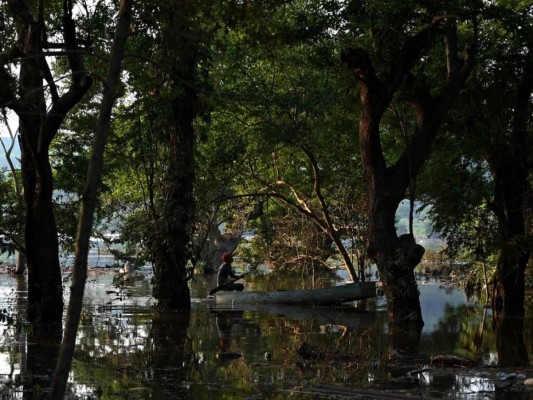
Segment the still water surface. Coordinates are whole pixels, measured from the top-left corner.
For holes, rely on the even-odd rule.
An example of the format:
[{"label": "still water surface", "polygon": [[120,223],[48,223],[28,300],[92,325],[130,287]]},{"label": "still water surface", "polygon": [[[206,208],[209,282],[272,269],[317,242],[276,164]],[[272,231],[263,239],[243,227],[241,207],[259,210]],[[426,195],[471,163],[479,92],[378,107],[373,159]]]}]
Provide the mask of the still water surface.
[{"label": "still water surface", "polygon": [[[498,392],[513,393],[508,387],[525,377],[533,377],[532,365],[496,368],[500,349],[488,311],[474,301],[469,301],[461,289],[434,280],[420,285],[421,300],[425,325],[415,353],[404,363],[390,362],[391,351],[387,336],[386,305],[383,298],[370,299],[365,312],[359,312],[351,305],[335,309],[325,308],[271,307],[237,309],[217,308],[205,301],[208,290],[215,286],[213,277],[198,276],[191,284],[193,306],[190,312],[158,314],[153,311],[150,278],[136,278],[116,287],[112,274],[90,276],[87,285],[84,310],[69,387],[72,399],[284,399],[369,398],[384,398],[392,392],[404,396],[413,395],[419,398],[498,398]],[[49,385],[61,332],[35,332],[23,322],[26,292],[26,280],[3,273],[0,277],[1,302],[4,317],[0,341],[0,399],[37,399]],[[482,367],[457,369],[434,368],[427,363],[427,358],[440,353],[470,358]],[[531,319],[527,319],[524,331],[524,347],[530,356],[533,351]],[[303,357],[297,353],[304,342],[320,353],[320,359]],[[522,374],[503,380],[498,372]],[[531,398],[527,391],[508,398]],[[259,284],[246,282],[248,288]]]}]

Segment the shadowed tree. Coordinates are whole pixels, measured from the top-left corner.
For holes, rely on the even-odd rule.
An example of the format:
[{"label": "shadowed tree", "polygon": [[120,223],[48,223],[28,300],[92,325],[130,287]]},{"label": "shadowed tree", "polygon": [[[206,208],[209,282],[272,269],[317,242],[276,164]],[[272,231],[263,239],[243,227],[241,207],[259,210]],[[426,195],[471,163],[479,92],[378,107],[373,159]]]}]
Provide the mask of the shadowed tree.
[{"label": "shadowed tree", "polygon": [[152,52],[151,59],[124,65],[131,75],[130,81],[138,101],[133,108],[138,116],[137,125],[151,147],[144,150],[142,156],[146,166],[146,205],[142,230],[145,244],[150,254],[154,273],[153,290],[159,310],[190,308],[190,294],[188,284],[190,276],[187,266],[193,255],[191,245],[194,207],[193,190],[195,176],[194,153],[195,132],[193,123],[202,113],[200,94],[204,86],[203,79],[204,70],[202,64],[207,63],[210,33],[207,28],[212,21],[212,9],[218,2],[212,1],[181,0],[177,2],[165,1],[147,2],[140,5],[142,19],[138,33],[131,42],[142,54],[148,45]]},{"label": "shadowed tree", "polygon": [[[419,331],[423,325],[418,290],[414,275],[414,268],[419,264],[425,249],[417,243],[411,234],[397,236],[395,225],[395,214],[399,204],[406,196],[406,192],[429,156],[432,144],[445,120],[446,115],[472,71],[474,64],[471,48],[466,48],[462,60],[459,53],[455,18],[433,18],[430,23],[405,39],[389,63],[379,73],[367,50],[360,48],[350,48],[343,51],[342,59],[355,76],[362,108],[359,125],[359,143],[363,169],[367,180],[369,241],[368,252],[378,267],[383,282],[388,305],[390,326],[409,327]],[[402,153],[392,163],[387,161],[382,140],[382,125],[385,114],[393,99],[401,93],[400,99],[412,106],[414,131]],[[416,76],[417,70],[438,39],[443,39],[445,45],[443,51],[447,65],[447,74],[441,87],[436,87],[431,83]]]},{"label": "shadowed tree", "polygon": [[527,349],[524,343],[524,318],[526,311],[526,270],[531,254],[531,233],[527,226],[528,207],[531,196],[530,177],[532,157],[533,95],[533,44],[532,38],[533,24],[522,6],[501,3],[488,11],[486,41],[483,68],[476,87],[470,95],[471,103],[467,132],[479,147],[488,164],[493,180],[493,196],[488,205],[495,216],[498,224],[498,257],[493,280],[492,302],[497,330],[499,365],[529,365],[529,359]]},{"label": "shadowed tree", "polygon": [[[497,315],[507,317],[523,317],[525,313],[525,272],[530,256],[530,245],[526,230],[526,211],[528,194],[530,190],[528,180],[531,168],[532,128],[532,115],[533,105],[531,98],[533,91],[533,43],[529,42],[521,60],[516,60],[518,81],[512,86],[507,78],[504,84],[507,91],[510,86],[515,91],[504,98],[514,100],[507,106],[499,107],[503,114],[509,117],[503,124],[493,120],[491,115],[483,115],[482,126],[493,133],[492,140],[484,141],[482,147],[492,173],[494,182],[494,196],[490,206],[498,221],[501,240],[500,252],[494,278],[493,308]],[[502,98],[503,89],[496,85],[497,94],[493,94],[490,98],[499,104]],[[505,69],[504,65],[499,67]]]},{"label": "shadowed tree", "polygon": [[[92,79],[88,74],[83,63],[84,48],[79,44],[72,12],[72,1],[66,0],[57,3],[33,2],[21,0],[8,0],[6,6],[7,17],[13,24],[13,46],[8,49],[2,49],[0,73],[0,104],[13,110],[19,118],[21,153],[21,165],[26,212],[25,221],[25,246],[28,269],[28,302],[27,316],[30,321],[60,322],[63,315],[62,285],[59,262],[57,229],[52,199],[53,189],[53,179],[49,156],[50,145],[68,112],[79,103],[92,84]],[[71,81],[69,87],[59,88],[46,60],[49,56],[66,57],[70,70]],[[51,26],[48,15],[58,18],[61,23]],[[60,3],[63,9],[59,12],[51,7]],[[15,64],[19,65],[19,74],[13,73]]]},{"label": "shadowed tree", "polygon": [[110,57],[108,75],[104,83],[103,93],[99,116],[95,130],[94,141],[81,206],[76,242],[74,270],[64,334],[52,384],[50,398],[59,400],[64,398],[65,391],[75,348],[78,326],[80,319],[87,274],[89,246],[97,200],[97,195],[100,184],[104,162],[104,151],[107,140],[111,118],[111,114],[117,95],[120,79],[121,66],[130,24],[132,0],[121,0],[118,21]]}]

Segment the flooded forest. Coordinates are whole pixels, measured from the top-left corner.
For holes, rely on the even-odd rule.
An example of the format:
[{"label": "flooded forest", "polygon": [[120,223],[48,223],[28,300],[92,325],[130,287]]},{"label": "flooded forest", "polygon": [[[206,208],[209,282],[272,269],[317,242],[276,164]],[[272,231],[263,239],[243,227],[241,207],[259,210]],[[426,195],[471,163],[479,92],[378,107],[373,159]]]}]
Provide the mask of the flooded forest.
[{"label": "flooded forest", "polygon": [[0,324],[0,399],[331,399],[533,399],[533,296],[532,247],[533,5],[513,0],[437,2],[413,1],[259,0],[118,0],[0,1]]},{"label": "flooded forest", "polygon": [[[282,305],[253,305],[219,306],[211,304],[206,293],[216,284],[213,276],[199,276],[191,282],[192,309],[169,312],[155,312],[150,281],[150,269],[143,269],[125,279],[120,270],[108,267],[104,256],[100,267],[92,267],[88,279],[72,368],[67,389],[69,399],[175,399],[232,398],[300,399],[419,398],[494,399],[499,398],[530,399],[533,392],[524,383],[533,373],[531,361],[525,364],[514,362],[533,350],[533,325],[531,316],[525,318],[522,341],[513,333],[504,337],[496,328],[492,313],[478,298],[466,296],[458,277],[419,274],[422,311],[425,324],[414,348],[392,349],[387,333],[387,305],[383,295],[369,300],[364,311],[350,303],[335,307]],[[36,330],[24,321],[27,285],[24,278],[10,274],[3,274],[0,285],[4,311],[0,355],[1,396],[7,399],[42,399],[51,382],[61,338],[61,330]],[[287,285],[287,278],[267,280],[263,277],[244,282],[247,290],[263,290],[269,286]],[[340,271],[338,278],[323,276],[318,280],[332,283],[344,277]],[[303,286],[301,276],[290,279],[291,286]]]}]

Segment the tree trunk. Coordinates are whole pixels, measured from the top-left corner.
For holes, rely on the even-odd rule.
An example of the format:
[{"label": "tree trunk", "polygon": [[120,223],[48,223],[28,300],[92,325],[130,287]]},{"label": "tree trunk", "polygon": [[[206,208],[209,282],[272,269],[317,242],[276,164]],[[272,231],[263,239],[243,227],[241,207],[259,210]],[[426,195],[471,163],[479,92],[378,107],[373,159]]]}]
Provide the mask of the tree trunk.
[{"label": "tree trunk", "polygon": [[519,244],[511,240],[502,246],[494,276],[493,307],[495,316],[508,317],[524,317],[525,311],[525,271],[529,258],[529,252],[525,243]]},{"label": "tree trunk", "polygon": [[531,97],[533,90],[533,58],[530,54],[533,50],[530,44],[529,55],[522,69],[516,91],[516,101],[513,108],[512,121],[513,125],[510,134],[503,131],[502,135],[508,137],[508,146],[504,146],[500,142],[493,148],[486,148],[487,157],[494,179],[494,201],[491,206],[498,220],[502,242],[497,266],[494,277],[493,309],[497,317],[524,317],[525,311],[525,270],[530,258],[530,247],[526,233],[525,210],[529,191],[528,180],[531,163],[531,112],[532,108]]},{"label": "tree trunk", "polygon": [[166,179],[167,192],[165,196],[165,203],[160,213],[160,221],[157,233],[160,237],[154,253],[154,269],[156,281],[154,287],[154,296],[158,301],[157,307],[161,310],[170,310],[190,308],[190,294],[188,283],[187,263],[190,258],[190,227],[192,218],[193,202],[194,161],[193,156],[194,130],[192,126],[194,111],[189,109],[190,104],[194,104],[194,93],[187,93],[193,98],[174,104],[174,119],[170,121],[168,130],[171,147],[171,157]]},{"label": "tree trunk", "polygon": [[[40,2],[38,7],[33,7],[29,2],[19,1],[7,1],[7,9],[14,21],[17,35],[17,47],[16,58],[4,60],[0,70],[1,100],[17,113],[20,122],[21,164],[26,211],[25,228],[25,247],[28,271],[28,302],[27,317],[29,321],[42,322],[61,322],[63,314],[62,284],[58,250],[58,238],[52,198],[53,192],[53,177],[49,157],[49,148],[66,115],[82,98],[92,84],[92,80],[87,74],[76,39],[75,25],[72,16],[72,1],[64,0],[62,26],[64,55],[68,60],[72,77],[70,87],[66,88],[60,96],[44,54],[48,43],[45,15],[44,2]],[[20,62],[20,69],[18,84],[8,67],[9,62]],[[45,95],[45,81],[50,97]],[[18,94],[13,91],[14,87],[18,87]]]},{"label": "tree trunk", "polygon": [[[423,325],[418,289],[413,271],[424,255],[424,248],[416,243],[412,235],[397,236],[395,226],[395,212],[430,154],[431,148],[446,114],[462,88],[474,65],[471,55],[466,51],[462,63],[457,54],[456,24],[453,19],[443,20],[436,18],[424,29],[408,38],[397,53],[397,58],[382,75],[378,76],[368,53],[363,49],[347,49],[343,51],[341,57],[356,78],[362,109],[359,125],[359,143],[363,169],[368,185],[369,256],[375,261],[382,279],[387,300],[390,326],[399,325],[419,333],[410,337],[418,337]],[[380,124],[387,109],[401,86],[408,94],[405,98],[414,110],[414,130],[407,141],[405,149],[392,165],[385,158],[381,138]],[[435,97],[431,93],[431,87],[412,83],[417,80],[411,75],[411,68],[429,49],[441,29],[443,23],[446,48],[446,55],[449,67],[446,83]],[[392,334],[399,330],[391,329]]]},{"label": "tree trunk", "polygon": [[120,74],[124,51],[130,25],[132,0],[121,0],[119,11],[119,17],[112,47],[108,73],[105,83],[97,124],[95,128],[95,136],[82,199],[76,242],[73,282],[71,287],[70,298],[65,325],[65,330],[51,388],[50,399],[60,400],[64,398],[69,373],[74,353],[78,326],[81,314],[87,271],[87,266],[90,240],[93,224],[94,212],[96,208],[98,188],[100,184],[104,162],[103,158],[108,135],[112,109],[117,96],[117,88],[120,82]]},{"label": "tree trunk", "polygon": [[178,11],[174,4],[161,3],[161,32],[163,43],[163,58],[173,66],[164,72],[165,85],[171,89],[170,112],[167,120],[163,122],[163,140],[169,151],[168,166],[164,176],[163,203],[156,220],[157,226],[154,239],[154,271],[155,281],[153,293],[158,302],[156,307],[161,310],[168,310],[190,308],[190,293],[188,285],[189,276],[187,265],[192,253],[190,248],[192,219],[194,204],[193,193],[194,175],[194,133],[193,122],[198,114],[197,90],[194,84],[197,78],[197,61],[198,41],[190,31],[191,17],[187,16],[187,12],[194,12],[194,7],[189,9],[190,4],[184,1],[183,10]]},{"label": "tree trunk", "polygon": [[498,366],[505,367],[514,367],[518,366],[525,367],[529,366],[529,359],[527,347],[525,344],[524,335],[524,318],[502,318],[497,325],[496,334],[496,340],[498,356]]},{"label": "tree trunk", "polygon": [[59,324],[52,324],[54,325],[40,326],[27,334],[26,351],[26,363],[25,367],[27,375],[21,375],[23,384],[20,389],[24,391],[24,398],[30,400],[35,400],[48,399],[45,395],[45,390],[49,387],[61,341],[62,326]]},{"label": "tree trunk", "polygon": [[494,277],[493,308],[496,316],[507,317],[524,317],[525,311],[525,270],[530,257],[529,245],[525,237],[525,223],[524,214],[525,200],[527,193],[527,175],[528,167],[524,164],[521,168],[517,159],[509,159],[505,164],[500,163],[496,165],[492,162],[495,185],[495,201],[493,207],[498,218],[502,239],[502,243]]},{"label": "tree trunk", "polygon": [[21,123],[20,132],[23,144],[22,149],[21,165],[23,176],[26,211],[25,234],[25,243],[28,271],[28,300],[27,317],[29,321],[42,322],[61,322],[63,315],[62,283],[58,250],[58,236],[52,200],[53,185],[52,180],[52,173],[48,157],[48,152],[31,145],[38,134],[37,128],[28,128],[26,124]]},{"label": "tree trunk", "polygon": [[53,180],[51,167],[48,156],[47,132],[45,123],[46,109],[43,81],[43,74],[35,54],[41,51],[39,40],[39,31],[36,22],[26,22],[24,29],[30,30],[22,33],[28,41],[20,45],[27,58],[22,58],[20,70],[21,92],[28,95],[24,100],[28,110],[36,110],[28,115],[19,115],[19,127],[21,147],[21,165],[26,209],[25,232],[25,243],[28,271],[28,302],[27,317],[29,321],[44,322],[61,322],[63,314],[62,284],[58,251],[58,236],[52,200],[53,188]]},{"label": "tree trunk", "polygon": [[394,185],[385,182],[378,188],[371,185],[369,189],[369,208],[368,212],[369,222],[369,256],[375,261],[384,285],[384,289],[388,305],[389,321],[390,325],[397,325],[419,329],[423,326],[418,287],[415,279],[414,270],[421,260],[424,253],[424,248],[416,243],[414,237],[408,234],[397,237],[395,226],[395,214],[402,197],[400,190],[395,196],[393,191]]}]

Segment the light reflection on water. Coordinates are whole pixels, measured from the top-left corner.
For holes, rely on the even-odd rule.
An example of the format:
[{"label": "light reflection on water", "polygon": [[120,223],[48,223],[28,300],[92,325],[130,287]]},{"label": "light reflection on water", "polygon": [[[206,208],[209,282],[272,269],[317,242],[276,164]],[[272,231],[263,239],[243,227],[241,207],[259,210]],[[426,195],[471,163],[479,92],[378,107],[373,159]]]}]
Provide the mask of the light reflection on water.
[{"label": "light reflection on water", "polygon": [[[111,275],[90,276],[87,286],[76,354],[71,377],[71,391],[79,398],[121,399],[286,398],[291,393],[301,399],[318,399],[331,397],[326,393],[318,391],[317,385],[348,385],[363,391],[368,385],[381,383],[380,389],[400,390],[414,395],[459,398],[475,398],[479,394],[493,396],[495,388],[492,370],[482,373],[456,372],[429,368],[406,379],[408,371],[397,370],[387,365],[386,307],[382,298],[369,300],[368,313],[358,314],[347,308],[338,309],[283,307],[232,309],[209,308],[204,300],[209,289],[214,286],[214,279],[200,276],[191,284],[193,307],[191,311],[160,315],[153,312],[150,279],[136,279],[124,285],[115,286]],[[483,309],[467,300],[462,291],[433,282],[420,286],[422,307],[425,324],[418,351],[421,356],[444,353],[490,362],[497,360],[495,335],[491,328],[490,318],[483,319]],[[41,379],[44,388],[54,364],[45,363],[39,346],[26,346],[27,340],[38,344],[44,342],[49,351],[55,347],[22,326],[3,324],[4,335],[0,339],[0,380],[13,398],[20,398],[35,389],[36,381],[23,379],[29,372],[46,367]],[[1,307],[13,316],[24,315],[25,282],[4,274],[0,277]],[[303,342],[310,343],[320,350],[322,357],[319,361],[300,357],[296,351]],[[526,344],[531,355],[532,342]]]}]

